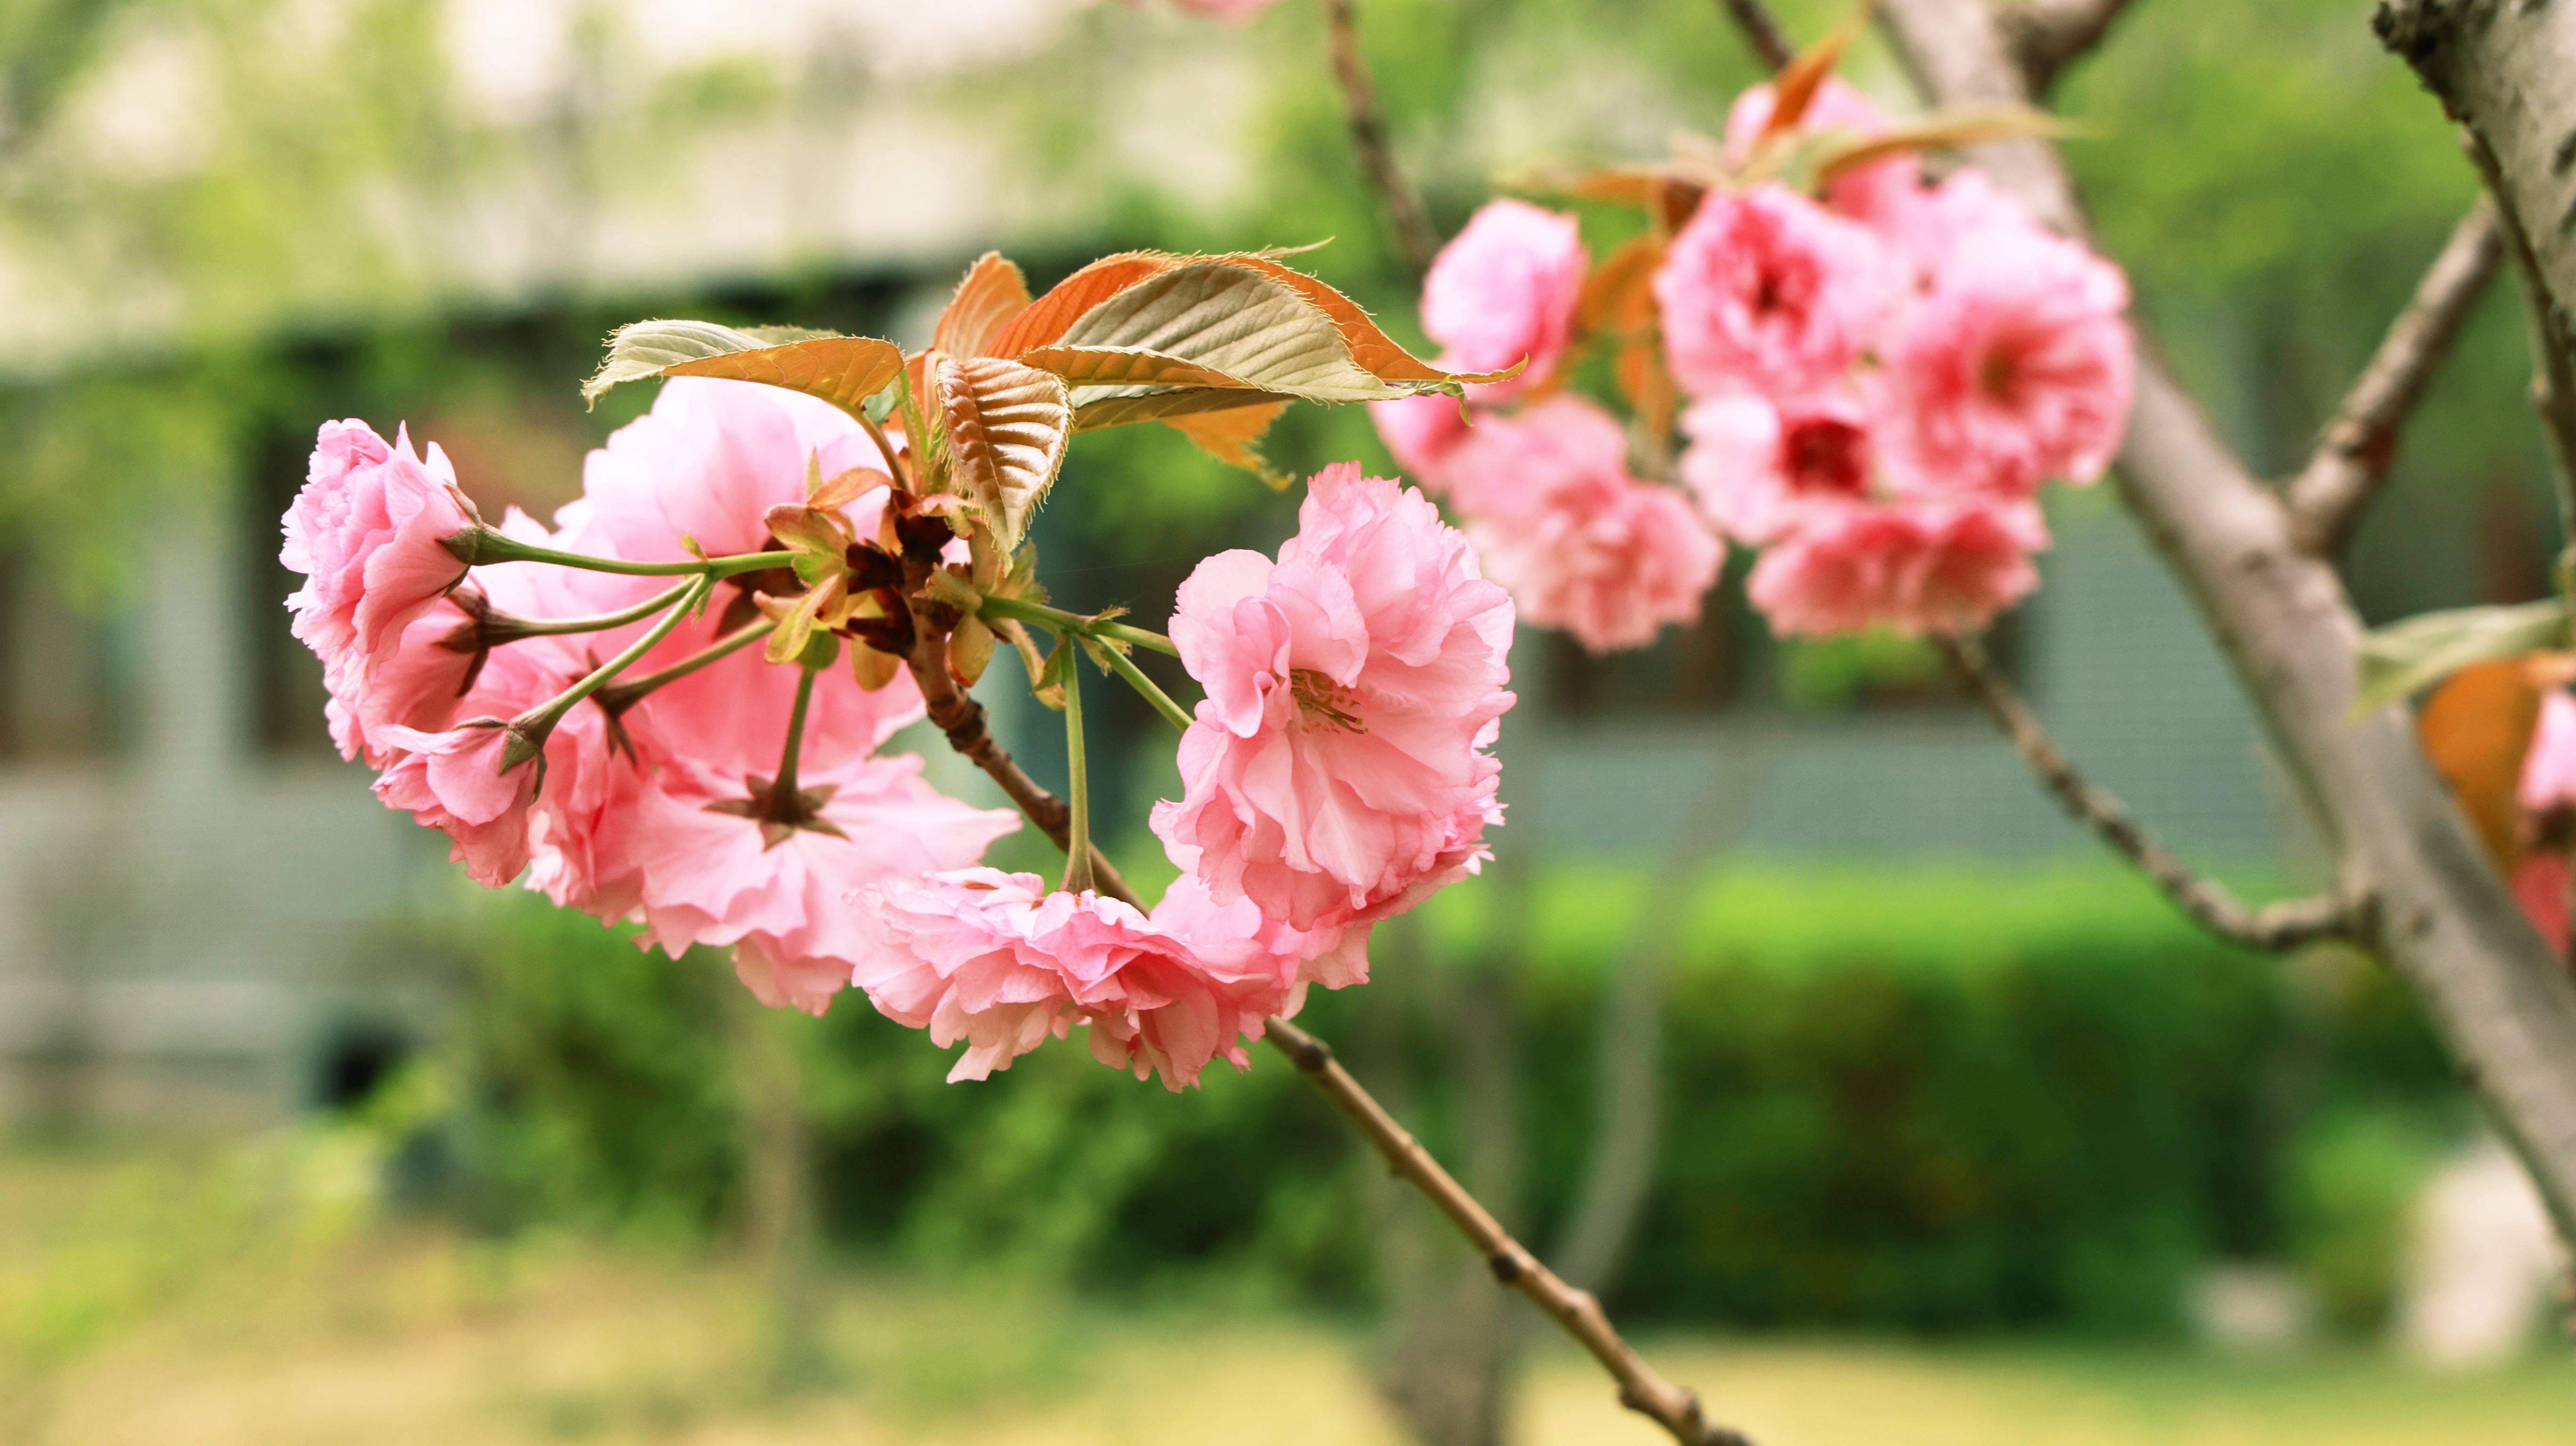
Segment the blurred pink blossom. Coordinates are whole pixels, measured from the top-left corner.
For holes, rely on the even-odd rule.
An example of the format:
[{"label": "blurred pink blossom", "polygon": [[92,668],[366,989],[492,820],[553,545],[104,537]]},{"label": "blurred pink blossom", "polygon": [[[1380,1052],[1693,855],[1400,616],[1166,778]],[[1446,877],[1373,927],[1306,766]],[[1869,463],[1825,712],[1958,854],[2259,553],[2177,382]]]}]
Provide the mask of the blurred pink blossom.
[{"label": "blurred pink blossom", "polygon": [[1380,436],[1399,467],[1425,489],[1436,494],[1446,489],[1446,461],[1472,428],[1459,400],[1435,393],[1371,402],[1368,407]]},{"label": "blurred pink blossom", "polygon": [[1521,372],[1509,380],[1470,386],[1468,397],[1482,407],[1504,404],[1549,380],[1568,349],[1589,260],[1575,217],[1511,199],[1498,199],[1483,206],[1440,252],[1425,279],[1420,311],[1425,332],[1444,347],[1438,365],[1456,372],[1489,372],[1524,364]]},{"label": "blurred pink blossom", "polygon": [[1677,489],[1637,481],[1626,469],[1626,433],[1615,418],[1588,400],[1561,394],[1479,424],[1452,458],[1454,494],[1489,576],[1509,589],[1523,619],[1540,626],[1562,628],[1593,653],[1602,653],[1649,644],[1666,623],[1693,623],[1723,561],[1723,547]]},{"label": "blurred pink blossom", "polygon": [[1744,192],[1711,192],[1672,242],[1654,282],[1669,364],[1682,389],[1695,397],[1746,388],[1777,399],[1797,398],[1835,381],[1862,356],[1890,300],[1891,260],[1871,232],[1775,182]]},{"label": "blurred pink blossom", "polygon": [[1781,540],[1806,522],[1829,517],[1873,495],[1878,476],[1870,413],[1856,394],[1846,391],[1821,393],[1785,407],[1746,392],[1731,393],[1698,402],[1683,415],[1681,425],[1690,442],[1679,463],[1681,479],[1694,491],[1708,517],[1728,536],[1748,544],[1765,545]]},{"label": "blurred pink blossom", "polygon": [[1893,439],[1921,475],[1953,487],[2010,497],[2027,496],[2044,479],[2090,482],[2104,470],[2126,430],[2135,360],[2125,313],[2129,292],[2121,271],[2081,245],[2026,225],[1984,225],[1953,244],[1889,345],[1888,370]]},{"label": "blurred pink blossom", "polygon": [[1908,635],[1974,631],[2030,592],[2039,579],[2030,555],[2048,545],[2044,523],[2034,503],[1904,501],[1855,505],[1806,524],[1762,555],[1747,581],[1748,598],[1783,635],[1832,635],[1883,626]]},{"label": "blurred pink blossom", "polygon": [[1185,666],[1208,693],[1179,748],[1184,798],[1156,805],[1152,824],[1177,863],[1196,872],[1219,903],[1249,896],[1266,917],[1302,931],[1345,928],[1394,913],[1484,858],[1483,830],[1498,819],[1496,762],[1486,751],[1514,697],[1505,688],[1513,612],[1506,593],[1481,577],[1472,547],[1420,494],[1341,463],[1313,477],[1296,534],[1273,560],[1242,549],[1208,557],[1181,586],[1170,630]]},{"label": "blurred pink blossom", "polygon": [[544,770],[531,759],[504,773],[503,756],[512,736],[500,718],[486,716],[431,735],[395,726],[384,729],[386,741],[401,752],[379,778],[374,789],[387,806],[412,811],[417,822],[448,832],[452,841],[451,859],[464,865],[470,877],[490,888],[511,882],[529,863],[528,818]]},{"label": "blurred pink blossom", "polygon": [[[1824,199],[1829,209],[1887,233],[1901,227],[1921,186],[1920,164],[1914,152],[1901,152],[1870,163],[1846,169],[1826,189]],[[1796,125],[1789,129],[1788,139],[1832,136],[1842,140],[1864,140],[1889,131],[1888,117],[1871,97],[1837,77],[1825,78]],[[1723,154],[1730,167],[1741,168],[1753,158],[1754,142],[1773,113],[1774,87],[1762,82],[1741,93],[1730,109],[1723,139]]]}]

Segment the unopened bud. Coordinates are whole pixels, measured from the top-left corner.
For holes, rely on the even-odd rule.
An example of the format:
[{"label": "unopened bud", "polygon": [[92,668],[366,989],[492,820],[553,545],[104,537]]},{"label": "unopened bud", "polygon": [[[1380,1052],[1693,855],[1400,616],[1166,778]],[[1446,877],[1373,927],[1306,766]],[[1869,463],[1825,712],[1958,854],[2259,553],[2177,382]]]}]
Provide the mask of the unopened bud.
[{"label": "unopened bud", "polygon": [[970,685],[979,680],[989,665],[995,651],[996,639],[990,628],[977,618],[969,617],[958,624],[949,639],[949,658],[951,671],[963,682]]},{"label": "unopened bud", "polygon": [[880,690],[893,681],[903,668],[902,660],[854,639],[849,651],[854,679],[863,690],[873,692]]}]

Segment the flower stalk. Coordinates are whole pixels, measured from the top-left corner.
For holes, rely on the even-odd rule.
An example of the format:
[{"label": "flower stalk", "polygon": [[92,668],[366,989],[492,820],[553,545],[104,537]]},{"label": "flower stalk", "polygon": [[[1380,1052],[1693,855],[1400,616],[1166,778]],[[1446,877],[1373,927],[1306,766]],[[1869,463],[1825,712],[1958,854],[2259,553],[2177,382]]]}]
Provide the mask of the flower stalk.
[{"label": "flower stalk", "polygon": [[[1069,776],[1069,807],[1067,867],[1060,887],[1068,893],[1096,892],[1094,852],[1090,842],[1089,793],[1080,683],[1081,657],[1069,655],[1063,667],[1064,709]],[[1068,641],[1061,646],[1080,647]]]},{"label": "flower stalk", "polygon": [[503,772],[541,755],[552,730],[571,709],[609,683],[658,644],[702,602],[714,583],[703,575],[686,585],[679,601],[631,646],[545,703],[518,716],[508,724],[512,736],[504,752]]},{"label": "flower stalk", "polygon": [[592,571],[635,576],[699,577],[712,580],[792,565],[796,554],[782,550],[674,562],[638,562],[567,551],[521,540],[487,527],[477,527],[444,539],[443,545],[469,567],[516,561],[531,561]]}]

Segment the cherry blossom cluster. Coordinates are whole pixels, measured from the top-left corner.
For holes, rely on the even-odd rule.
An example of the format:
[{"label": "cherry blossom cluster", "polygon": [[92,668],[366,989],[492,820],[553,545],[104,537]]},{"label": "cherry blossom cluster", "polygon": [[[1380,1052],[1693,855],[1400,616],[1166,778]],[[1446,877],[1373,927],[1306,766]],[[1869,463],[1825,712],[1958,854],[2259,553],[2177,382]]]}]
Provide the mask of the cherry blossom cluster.
[{"label": "cherry blossom cluster", "polygon": [[[1758,551],[1747,594],[1780,634],[1825,635],[1883,627],[1914,635],[1979,629],[2037,585],[2033,556],[2050,542],[2036,496],[2043,481],[2091,482],[2104,470],[2125,429],[2134,368],[2126,283],[2118,267],[2045,227],[1971,167],[1934,181],[1875,104],[1829,77],[1776,118],[1772,85],[1755,86],[1735,101],[1717,162],[1604,176],[1583,193],[1637,200],[1650,229],[1594,268],[1573,216],[1509,198],[1489,203],[1439,256],[1422,290],[1421,321],[1452,367],[1482,370],[1526,362],[1513,378],[1468,388],[1465,410],[1436,395],[1375,403],[1379,431],[1403,467],[1452,506],[1530,622],[1563,629],[1596,653],[1647,643],[1664,624],[1692,622],[1721,565],[1721,537]],[[1615,376],[1635,412],[1632,426],[1573,389],[1571,372],[1591,344],[1616,352]],[[1684,447],[1670,468],[1636,461],[1665,454],[1664,431],[1677,404]]]},{"label": "cherry blossom cluster", "polygon": [[[1299,1007],[1307,989],[1364,982],[1369,928],[1479,865],[1494,823],[1513,604],[1422,494],[1342,464],[1311,478],[1296,533],[1274,557],[1239,550],[1207,558],[1180,589],[1168,636],[1047,607],[1027,548],[975,480],[1023,476],[1031,436],[1059,447],[1086,392],[1034,367],[1109,365],[1042,335],[1005,362],[1000,320],[1034,305],[986,258],[955,309],[980,325],[985,357],[911,357],[865,339],[806,340],[755,353],[763,379],[824,357],[810,384],[719,379],[674,366],[652,408],[587,457],[580,496],[544,524],[516,510],[488,523],[440,452],[347,420],[322,426],[306,484],[284,517],[283,562],[306,578],[290,602],[295,633],[324,661],[332,737],[375,771],[379,798],[450,837],[452,858],[484,886],[525,885],[671,952],[722,945],[759,999],[819,1014],[843,987],[962,1054],[950,1078],[979,1078],[1079,1026],[1097,1058],[1181,1089]],[[1064,709],[1075,774],[1064,884],[983,867],[984,852],[1022,817],[944,795],[890,738],[941,699],[958,711],[1001,641],[1019,652],[1041,697]],[[1178,725],[1182,789],[1152,820],[1181,877],[1150,912],[1098,885],[1088,827],[1079,680],[1096,663],[1129,679]],[[1119,258],[1118,287],[1177,272],[1186,302],[1259,269],[1246,262]],[[1135,644],[1171,650],[1207,696],[1186,714],[1126,660]],[[887,355],[870,408],[825,400],[863,344]],[[1127,347],[1114,361],[1126,376],[1165,355]],[[1071,293],[1085,306],[1113,289],[1086,271]],[[949,398],[943,421],[926,424],[922,393]],[[1071,331],[1072,304],[1028,324]],[[1194,408],[1212,365],[1190,360]]]}]

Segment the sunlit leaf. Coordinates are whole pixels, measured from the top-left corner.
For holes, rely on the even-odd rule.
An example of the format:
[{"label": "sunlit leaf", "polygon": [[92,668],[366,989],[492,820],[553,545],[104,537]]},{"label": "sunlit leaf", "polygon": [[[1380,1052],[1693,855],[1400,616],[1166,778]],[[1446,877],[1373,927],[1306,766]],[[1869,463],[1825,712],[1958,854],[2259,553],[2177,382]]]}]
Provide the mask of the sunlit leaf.
[{"label": "sunlit leaf", "polygon": [[2545,680],[2527,659],[2519,657],[2478,661],[2455,671],[2428,695],[2417,718],[2418,737],[2429,762],[2453,792],[2500,871],[2510,872],[2522,854],[2516,790],[2541,708]]},{"label": "sunlit leaf", "polygon": [[1158,421],[1204,413],[1269,406],[1293,399],[1270,392],[1229,388],[1184,388],[1133,395],[1116,395],[1082,403],[1075,411],[1075,431],[1089,431],[1141,422]]},{"label": "sunlit leaf", "polygon": [[2362,640],[2354,709],[2362,714],[2404,697],[2468,664],[2568,645],[2568,615],[2564,601],[2553,599],[2523,605],[2468,608],[2424,614],[2377,630]]},{"label": "sunlit leaf", "polygon": [[893,478],[882,470],[869,467],[855,467],[846,470],[812,488],[807,499],[807,507],[829,511],[844,507],[876,488],[891,486]]},{"label": "sunlit leaf", "polygon": [[936,408],[944,419],[948,442],[948,474],[953,488],[978,514],[1005,555],[1019,544],[1027,522],[1059,471],[1073,426],[1069,389],[1061,377],[1005,359],[985,357],[942,357],[937,362],[934,384]]},{"label": "sunlit leaf", "polygon": [[932,348],[952,356],[982,355],[1007,324],[1032,304],[1021,268],[994,252],[987,252],[970,267],[936,324]]},{"label": "sunlit leaf", "polygon": [[653,320],[631,324],[613,333],[604,365],[582,388],[586,400],[593,400],[618,383],[656,376],[705,376],[756,382],[813,395],[858,415],[865,401],[892,380],[903,362],[900,349],[883,340],[825,335],[775,344],[754,333],[701,321]]},{"label": "sunlit leaf", "polygon": [[2057,136],[2066,130],[2062,122],[2046,113],[2016,104],[1947,110],[1933,114],[1874,135],[1832,139],[1808,161],[1817,185],[1827,184],[1847,171],[1899,154],[1933,148],[1954,148],[2007,139]]},{"label": "sunlit leaf", "polygon": [[1384,332],[1355,301],[1319,279],[1276,263],[1268,254],[1240,254],[1219,259],[1250,267],[1292,288],[1331,317],[1358,367],[1383,380],[1396,382],[1477,383],[1503,380],[1518,369],[1472,374],[1451,374],[1413,356]]},{"label": "sunlit leaf", "polygon": [[1358,366],[1333,317],[1291,287],[1253,268],[1224,261],[1199,261],[1150,276],[1083,314],[1062,334],[1063,346],[1138,349],[1199,364],[1264,389],[1321,401],[1350,402],[1397,397],[1417,388],[1391,385]]},{"label": "sunlit leaf", "polygon": [[1164,423],[1188,437],[1196,446],[1225,463],[1254,472],[1275,486],[1284,486],[1290,478],[1270,467],[1255,445],[1288,404],[1283,400],[1261,404],[1161,418]]},{"label": "sunlit leaf", "polygon": [[1250,387],[1252,383],[1199,363],[1140,348],[1061,346],[1035,348],[1012,359],[1058,375],[1075,385],[1234,387]]},{"label": "sunlit leaf", "polygon": [[1128,288],[1179,263],[1181,259],[1164,253],[1123,253],[1089,263],[1032,303],[995,336],[987,349],[991,355],[1014,357],[1029,349],[1058,342],[1070,326],[1085,313]]}]

